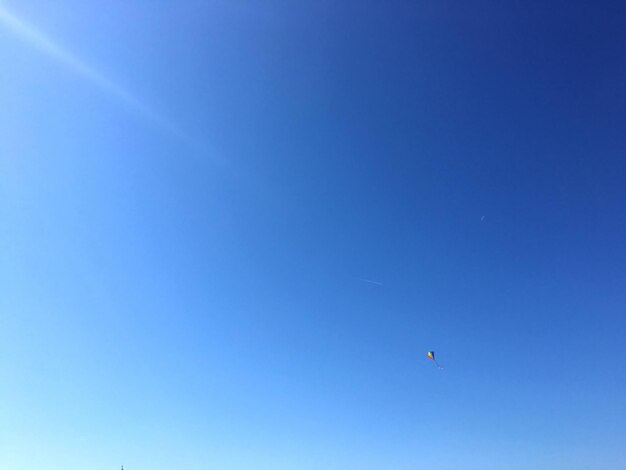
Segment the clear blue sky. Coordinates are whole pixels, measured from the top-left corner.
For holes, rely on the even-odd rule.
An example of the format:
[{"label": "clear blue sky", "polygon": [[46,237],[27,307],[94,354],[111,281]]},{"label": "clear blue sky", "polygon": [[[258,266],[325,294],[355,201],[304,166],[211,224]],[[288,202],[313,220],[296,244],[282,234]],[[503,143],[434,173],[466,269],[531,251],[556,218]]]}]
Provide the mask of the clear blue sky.
[{"label": "clear blue sky", "polygon": [[[0,467],[11,470],[104,469],[312,469],[626,469],[626,17],[625,2],[536,1],[164,1],[4,0],[0,12]],[[424,355],[432,348],[446,369],[438,370]]]}]

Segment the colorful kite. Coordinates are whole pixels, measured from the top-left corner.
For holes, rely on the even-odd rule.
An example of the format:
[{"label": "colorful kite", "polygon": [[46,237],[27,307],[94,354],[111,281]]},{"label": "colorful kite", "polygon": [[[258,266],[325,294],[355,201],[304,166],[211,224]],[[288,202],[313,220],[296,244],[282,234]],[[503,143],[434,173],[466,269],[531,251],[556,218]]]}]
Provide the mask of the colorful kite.
[{"label": "colorful kite", "polygon": [[440,365],[435,358],[435,352],[433,351],[428,351],[427,353],[427,357],[432,360],[436,364],[438,368],[443,369],[443,366]]}]

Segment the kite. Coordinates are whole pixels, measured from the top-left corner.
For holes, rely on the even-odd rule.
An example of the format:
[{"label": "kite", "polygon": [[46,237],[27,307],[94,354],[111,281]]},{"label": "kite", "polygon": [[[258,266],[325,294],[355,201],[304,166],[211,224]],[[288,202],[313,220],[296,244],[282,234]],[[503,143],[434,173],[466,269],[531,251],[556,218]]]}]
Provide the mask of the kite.
[{"label": "kite", "polygon": [[443,366],[440,365],[435,358],[435,352],[433,351],[428,351],[427,353],[427,357],[432,360],[436,364],[438,368],[443,369]]}]

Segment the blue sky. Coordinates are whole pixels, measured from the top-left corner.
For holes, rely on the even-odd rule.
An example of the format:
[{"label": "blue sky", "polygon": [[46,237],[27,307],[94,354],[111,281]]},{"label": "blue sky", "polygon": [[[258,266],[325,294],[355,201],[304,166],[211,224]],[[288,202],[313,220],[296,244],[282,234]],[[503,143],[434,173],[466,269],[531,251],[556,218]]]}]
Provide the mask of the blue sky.
[{"label": "blue sky", "polygon": [[[619,2],[418,1],[414,2],[246,1],[106,2],[28,0],[0,2],[0,468],[15,469],[188,469],[616,469],[626,467],[626,341],[626,170],[625,7]],[[445,369],[439,371],[424,355],[434,349]]]}]

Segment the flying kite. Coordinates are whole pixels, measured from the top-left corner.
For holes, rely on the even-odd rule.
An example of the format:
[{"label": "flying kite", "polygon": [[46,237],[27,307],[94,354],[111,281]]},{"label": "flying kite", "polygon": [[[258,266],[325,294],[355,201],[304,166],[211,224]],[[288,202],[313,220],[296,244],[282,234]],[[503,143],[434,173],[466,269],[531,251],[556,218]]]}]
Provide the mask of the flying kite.
[{"label": "flying kite", "polygon": [[427,353],[427,357],[432,360],[436,364],[438,368],[443,369],[443,366],[440,365],[435,358],[435,352],[433,351],[428,351]]}]

